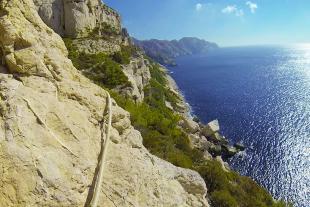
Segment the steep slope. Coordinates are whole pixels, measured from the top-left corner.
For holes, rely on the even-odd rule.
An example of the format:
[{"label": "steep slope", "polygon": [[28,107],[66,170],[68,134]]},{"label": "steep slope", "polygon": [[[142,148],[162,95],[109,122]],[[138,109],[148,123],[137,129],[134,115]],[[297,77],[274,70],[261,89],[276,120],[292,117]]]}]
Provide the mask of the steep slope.
[{"label": "steep slope", "polygon": [[158,62],[164,65],[175,65],[175,58],[184,55],[202,54],[206,54],[210,50],[218,48],[218,46],[214,43],[209,42],[202,39],[197,38],[193,37],[185,37],[179,40],[167,41],[169,40],[161,40],[153,39],[140,41],[142,40],[133,39],[134,43],[145,51],[146,54]]},{"label": "steep slope", "polygon": [[[88,203],[92,190],[102,138],[102,132],[105,128],[106,91],[92,83],[77,71],[67,57],[67,50],[61,38],[43,23],[37,13],[36,8],[32,0],[5,0],[0,2],[0,42],[2,63],[0,69],[0,115],[0,202],[2,206],[83,206]],[[113,101],[112,142],[109,149],[106,168],[104,172],[103,187],[100,197],[100,206],[208,206],[205,196],[207,191],[205,184],[200,176],[194,171],[178,168],[152,155],[143,147],[141,134],[131,126],[128,113],[119,107]]]}]

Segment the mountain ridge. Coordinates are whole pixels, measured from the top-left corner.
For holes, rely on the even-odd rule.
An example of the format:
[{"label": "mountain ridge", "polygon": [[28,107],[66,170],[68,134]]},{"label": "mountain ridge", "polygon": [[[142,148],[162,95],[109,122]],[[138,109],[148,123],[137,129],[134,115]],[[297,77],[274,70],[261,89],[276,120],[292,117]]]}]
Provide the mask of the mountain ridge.
[{"label": "mountain ridge", "polygon": [[184,37],[178,40],[163,40],[155,39],[143,40],[139,40],[135,38],[132,38],[134,44],[141,48],[141,49],[145,51],[146,55],[152,58],[156,61],[163,65],[172,66],[176,66],[175,58],[185,55],[205,54],[212,50],[220,47],[215,43],[207,41],[203,39],[200,39],[196,37]]}]

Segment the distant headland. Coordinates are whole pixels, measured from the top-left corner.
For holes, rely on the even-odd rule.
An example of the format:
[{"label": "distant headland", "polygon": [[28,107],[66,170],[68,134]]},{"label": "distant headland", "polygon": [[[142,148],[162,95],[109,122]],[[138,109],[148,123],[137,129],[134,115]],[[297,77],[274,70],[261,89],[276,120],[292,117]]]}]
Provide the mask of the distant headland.
[{"label": "distant headland", "polygon": [[172,66],[176,66],[175,58],[180,56],[187,55],[200,54],[204,54],[211,50],[216,49],[219,47],[216,43],[209,42],[205,40],[194,37],[185,37],[179,40],[160,40],[156,39],[144,40],[139,40],[132,38],[134,43],[139,47],[144,50],[147,55],[163,65]]}]

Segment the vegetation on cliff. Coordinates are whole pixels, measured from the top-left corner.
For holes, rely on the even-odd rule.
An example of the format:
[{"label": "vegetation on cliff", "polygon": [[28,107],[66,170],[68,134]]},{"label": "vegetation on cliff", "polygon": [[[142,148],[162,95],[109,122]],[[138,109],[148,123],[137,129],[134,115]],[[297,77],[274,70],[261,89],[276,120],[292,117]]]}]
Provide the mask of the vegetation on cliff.
[{"label": "vegetation on cliff", "polygon": [[66,45],[69,52],[69,57],[75,67],[81,71],[89,78],[104,85],[106,87],[111,89],[119,86],[125,87],[131,85],[127,77],[122,70],[120,64],[124,63],[128,63],[129,59],[128,50],[127,48],[111,56],[107,55],[103,53],[92,54],[88,54],[79,52],[73,44],[71,39],[67,38],[64,40]]},{"label": "vegetation on cliff", "polygon": [[150,84],[146,89],[154,92],[147,93],[145,100],[142,104],[136,104],[129,99],[114,93],[113,96],[119,105],[130,112],[133,125],[141,132],[144,139],[144,144],[152,153],[161,158],[170,162],[179,167],[188,168],[198,171],[204,179],[207,185],[211,202],[216,207],[231,207],[246,206],[265,207],[269,206],[276,207],[283,207],[287,205],[283,202],[275,202],[270,194],[264,189],[255,183],[252,179],[240,175],[233,171],[226,172],[218,161],[212,160],[205,160],[202,153],[199,150],[191,148],[188,136],[177,125],[180,117],[164,105],[164,100],[168,100],[175,105],[178,100],[174,95],[164,84],[166,83],[164,75],[155,63],[151,69],[152,78]]},{"label": "vegetation on cliff", "polygon": [[112,36],[115,36],[119,34],[119,32],[116,28],[105,22],[102,22],[100,26],[95,27],[90,34],[91,37],[98,37],[102,38],[103,37],[107,39],[108,39]]},{"label": "vegetation on cliff", "polygon": [[137,48],[136,48],[133,46],[121,46],[121,50],[117,52],[116,52],[112,55],[111,56],[113,60],[120,64],[128,64],[130,63],[130,59],[132,55],[136,53]]},{"label": "vegetation on cliff", "polygon": [[[165,102],[169,101],[173,107],[176,107],[179,101],[179,97],[167,87],[167,81],[164,73],[157,64],[151,61],[150,74],[151,72],[151,79],[148,85],[144,88],[145,96],[143,103],[135,103],[131,98],[125,97],[114,91],[110,90],[112,96],[120,106],[130,112],[132,124],[140,131],[143,137],[144,146],[149,149],[151,153],[180,167],[192,169],[198,171],[205,181],[208,187],[209,197],[212,205],[218,207],[283,207],[287,205],[283,202],[276,202],[268,192],[257,184],[252,179],[240,175],[233,171],[225,171],[222,166],[218,161],[205,159],[202,152],[196,149],[191,147],[189,137],[177,124],[182,117],[166,106]],[[128,80],[121,70],[121,64],[128,64],[134,52],[132,49],[123,47],[121,51],[112,55],[97,54],[93,55],[79,54],[67,38],[66,42],[69,52],[69,57],[78,69],[86,73],[87,76],[102,87],[112,89],[119,85],[124,85],[128,84]],[[93,69],[87,71],[92,65]]]}]

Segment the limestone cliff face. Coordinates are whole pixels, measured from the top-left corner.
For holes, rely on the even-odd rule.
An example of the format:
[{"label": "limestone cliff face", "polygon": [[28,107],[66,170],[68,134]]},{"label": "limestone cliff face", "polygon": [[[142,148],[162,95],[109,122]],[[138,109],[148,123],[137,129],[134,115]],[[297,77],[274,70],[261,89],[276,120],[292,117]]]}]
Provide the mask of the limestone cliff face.
[{"label": "limestone cliff face", "polygon": [[141,55],[138,55],[138,56],[131,59],[130,64],[121,66],[123,67],[124,74],[128,77],[128,79],[131,83],[131,87],[127,88],[121,92],[124,93],[129,96],[131,96],[134,100],[138,102],[142,102],[144,98],[144,87],[148,85],[151,78],[150,69],[150,62]]},{"label": "limestone cliff face", "polygon": [[[79,52],[90,54],[103,53],[108,54],[112,54],[120,51],[122,46],[127,46],[131,44],[129,35],[125,29],[121,27],[121,19],[119,14],[99,0],[81,0],[77,1],[71,0],[34,0],[38,13],[44,22],[57,33],[63,37],[67,37],[74,38],[72,42]],[[150,78],[150,75],[146,61],[141,54],[132,59],[131,63],[123,66],[125,75],[126,75],[131,83],[131,87],[127,87],[126,89],[122,89],[122,93],[134,98],[138,101],[142,101],[144,97],[143,87],[147,85]]]},{"label": "limestone cliff face", "polygon": [[[120,45],[128,45],[130,40],[126,30],[121,28],[121,19],[119,14],[111,8],[107,6],[100,0],[34,0],[38,13],[43,21],[58,34],[63,37],[78,38],[75,42],[81,51],[88,53],[94,53],[101,52],[112,53],[120,50]],[[108,41],[101,38],[94,38],[103,36],[106,31],[108,31],[109,40]]]},{"label": "limestone cliff face", "polygon": [[99,0],[34,0],[37,9],[39,14],[44,22],[56,32],[62,36],[77,37],[83,37],[88,36],[90,32],[94,30],[95,28],[99,28],[107,24],[111,26],[119,33],[121,32],[120,17],[114,10],[110,8],[105,5]]},{"label": "limestone cliff face", "polygon": [[[84,206],[90,196],[101,142],[103,126],[105,125],[106,91],[92,83],[76,70],[67,56],[67,51],[61,38],[40,19],[36,9],[48,15],[47,19],[53,16],[55,10],[49,10],[52,14],[45,11],[35,0],[36,6],[32,0],[1,0],[0,5],[0,55],[1,59],[0,74],[0,198],[1,206]],[[104,172],[103,187],[100,197],[100,206],[202,206],[209,206],[205,197],[207,192],[203,179],[195,172],[176,167],[152,155],[143,147],[141,134],[131,126],[128,112],[119,107],[113,101],[112,140],[108,153],[107,164]],[[93,15],[97,10],[91,12],[92,4],[87,4],[83,1],[64,1],[72,6],[80,8],[69,15],[78,15],[80,10],[88,10]],[[61,30],[57,25],[61,19],[51,23]],[[78,22],[72,31],[80,29]],[[86,24],[93,24],[92,20],[87,20]],[[52,6],[59,6],[57,0]]]}]

